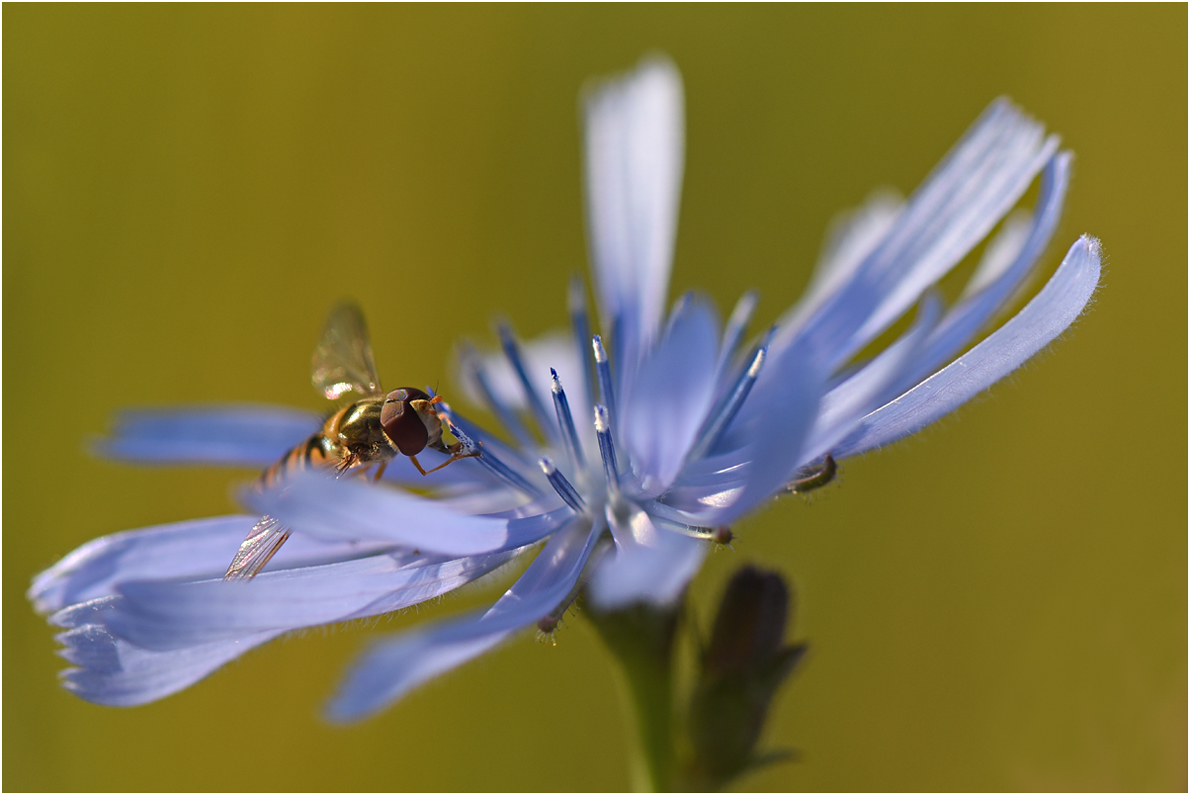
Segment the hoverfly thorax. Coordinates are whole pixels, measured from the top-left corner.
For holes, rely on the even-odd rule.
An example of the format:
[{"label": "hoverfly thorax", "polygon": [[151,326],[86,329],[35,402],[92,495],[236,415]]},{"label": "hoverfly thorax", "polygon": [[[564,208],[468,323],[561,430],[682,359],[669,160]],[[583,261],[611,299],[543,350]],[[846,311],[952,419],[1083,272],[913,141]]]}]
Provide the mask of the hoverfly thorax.
[{"label": "hoverfly thorax", "polygon": [[338,420],[336,428],[329,429],[341,445],[362,462],[368,462],[391,457],[391,453],[387,453],[389,446],[382,424],[382,403],[375,399],[364,399],[353,404],[335,416]]},{"label": "hoverfly thorax", "polygon": [[418,388],[404,387],[391,392],[386,396],[380,417],[382,427],[392,445],[402,454],[408,456],[416,455],[428,446],[437,447],[441,444],[442,424],[432,404],[439,401]]}]

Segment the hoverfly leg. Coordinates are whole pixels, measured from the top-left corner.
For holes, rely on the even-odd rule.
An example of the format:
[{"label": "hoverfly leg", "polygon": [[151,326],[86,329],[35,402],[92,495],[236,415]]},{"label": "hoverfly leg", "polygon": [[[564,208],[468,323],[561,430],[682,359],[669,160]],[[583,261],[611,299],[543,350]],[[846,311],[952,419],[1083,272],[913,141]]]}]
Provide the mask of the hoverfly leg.
[{"label": "hoverfly leg", "polygon": [[479,457],[483,451],[475,451],[466,453],[462,452],[463,447],[461,443],[456,443],[447,449],[451,453],[451,457],[441,464],[422,474],[428,474],[439,470],[456,461],[466,458]]},{"label": "hoverfly leg", "polygon": [[381,479],[386,469],[388,462],[386,461],[381,461],[378,467],[374,478],[374,482],[379,482]]},{"label": "hoverfly leg", "polygon": [[415,466],[420,473],[425,477],[428,473],[422,466],[418,461],[415,455],[408,456]]}]

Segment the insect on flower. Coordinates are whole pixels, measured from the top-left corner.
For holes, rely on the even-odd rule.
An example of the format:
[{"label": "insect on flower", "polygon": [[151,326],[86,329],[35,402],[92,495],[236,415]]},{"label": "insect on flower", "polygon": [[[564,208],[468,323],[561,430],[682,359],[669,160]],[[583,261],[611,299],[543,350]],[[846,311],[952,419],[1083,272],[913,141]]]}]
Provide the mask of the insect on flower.
[{"label": "insect on flower", "polygon": [[[481,453],[464,451],[462,442],[443,443],[443,420],[434,408],[443,399],[413,387],[403,387],[386,394],[381,389],[364,320],[358,307],[351,303],[339,305],[331,313],[313,357],[312,383],[330,401],[353,395],[355,401],[339,409],[327,419],[322,429],[291,449],[259,478],[256,485],[261,490],[278,485],[288,474],[310,468],[332,470],[337,478],[349,473],[365,476],[375,464],[375,480],[380,480],[388,463],[398,454],[408,456],[423,477],[454,462]],[[224,575],[225,580],[253,579],[289,538],[290,529],[267,514],[250,530]],[[415,456],[427,447],[450,455],[447,460],[426,472]]]},{"label": "insect on flower", "polygon": [[[1039,292],[999,326],[989,330],[1042,262],[1062,211],[1073,159],[1040,124],[1006,100],[994,101],[908,199],[872,199],[832,229],[807,294],[767,329],[748,331],[760,296],[747,291],[724,322],[711,299],[693,293],[668,304],[684,158],[684,95],[678,69],[665,58],[652,58],[628,74],[593,85],[584,98],[584,178],[597,317],[591,316],[581,280],[569,290],[570,333],[523,343],[504,327],[499,351],[464,355],[464,387],[507,429],[506,441],[429,396],[409,390],[385,405],[357,315],[333,316],[313,379],[332,400],[349,393],[356,402],[327,422],[288,409],[233,406],[130,413],[121,418],[103,450],[112,457],[141,462],[280,466],[241,496],[253,513],[180,522],[102,537],[84,545],[35,578],[28,596],[60,631],[65,686],[86,700],[120,707],[146,703],[186,688],[250,649],[295,629],[378,615],[420,604],[497,570],[518,554],[537,554],[490,608],[421,626],[375,644],[352,669],[330,708],[331,718],[350,721],[376,712],[422,683],[534,627],[549,630],[581,589],[594,610],[616,610],[635,604],[670,605],[681,598],[711,546],[738,537],[732,526],[782,493],[802,493],[829,482],[838,462],[913,435],[992,386],[1060,336],[1083,311],[1099,283],[1100,245],[1088,235],[1075,241]],[[228,554],[263,513],[292,529],[292,537],[247,588],[223,581]],[[990,237],[962,295],[947,305],[933,288]],[[385,465],[391,488],[308,472],[305,451],[340,475]],[[423,448],[463,464],[428,472],[414,458]],[[897,338],[872,354],[872,345],[913,312]],[[1012,212],[1036,181],[1041,185],[1032,210]],[[269,550],[249,542],[251,563],[231,566],[247,573]],[[459,443],[441,443],[442,416]]]}]

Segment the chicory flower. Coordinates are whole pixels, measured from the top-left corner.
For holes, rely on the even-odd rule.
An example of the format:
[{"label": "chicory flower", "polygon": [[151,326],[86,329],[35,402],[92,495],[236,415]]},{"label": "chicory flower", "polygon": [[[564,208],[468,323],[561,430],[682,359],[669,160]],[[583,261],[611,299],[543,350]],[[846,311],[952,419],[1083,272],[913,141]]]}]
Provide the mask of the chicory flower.
[{"label": "chicory flower", "polygon": [[[758,296],[746,293],[724,324],[708,298],[689,294],[665,311],[683,168],[683,91],[677,70],[668,61],[652,58],[628,74],[593,87],[584,99],[586,205],[600,327],[608,339],[593,335],[581,283],[570,287],[571,332],[524,344],[504,327],[500,354],[463,353],[464,380],[475,397],[504,422],[512,442],[504,442],[447,408],[454,432],[479,455],[423,479],[401,458],[388,469],[385,487],[300,473],[273,489],[243,494],[254,514],[204,519],[120,533],[85,544],[36,578],[28,596],[61,632],[64,686],[91,702],[123,706],[145,703],[185,688],[249,649],[294,629],[381,614],[423,602],[486,575],[524,552],[542,547],[526,570],[489,609],[421,627],[375,644],[355,666],[329,708],[332,718],[349,721],[380,709],[426,680],[491,649],[528,626],[550,626],[583,587],[597,610],[643,602],[666,606],[679,598],[724,528],[838,460],[895,442],[944,416],[1014,370],[1061,334],[1083,310],[1098,284],[1100,249],[1095,238],[1079,238],[1039,294],[989,336],[967,348],[1028,281],[1054,232],[1069,180],[1071,157],[1041,126],[1005,100],[994,101],[917,191],[905,202],[882,195],[841,220],[831,232],[809,292],[769,330],[749,341],[748,326]],[[126,414],[104,447],[108,455],[130,460],[267,466],[319,427],[318,417],[285,409],[232,407]],[[220,577],[245,534],[263,512],[293,528],[291,540],[252,582],[225,582]],[[962,296],[948,307],[931,289],[998,226]],[[914,308],[916,316],[896,340],[875,355],[860,357],[868,345]],[[1032,212],[1009,214],[1040,175],[1040,192]],[[400,484],[432,487],[429,498],[402,489]]]}]

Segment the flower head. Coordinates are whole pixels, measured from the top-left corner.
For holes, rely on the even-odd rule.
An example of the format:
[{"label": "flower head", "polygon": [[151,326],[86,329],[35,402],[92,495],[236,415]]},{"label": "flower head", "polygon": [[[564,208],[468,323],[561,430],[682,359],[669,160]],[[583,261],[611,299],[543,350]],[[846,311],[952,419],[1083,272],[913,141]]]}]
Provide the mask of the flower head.
[{"label": "flower head", "polygon": [[[1034,121],[1003,99],[993,103],[918,190],[905,202],[882,195],[842,220],[832,231],[808,294],[769,330],[749,339],[748,327],[758,296],[745,293],[724,324],[709,299],[688,294],[665,311],[683,167],[683,94],[677,70],[666,60],[651,59],[629,74],[594,87],[585,98],[586,205],[601,336],[593,334],[581,283],[570,287],[571,333],[524,344],[504,327],[499,354],[462,353],[464,383],[502,421],[512,441],[505,442],[446,407],[456,437],[478,455],[423,479],[399,458],[385,476],[391,483],[432,487],[433,495],[300,473],[273,488],[243,495],[254,514],[200,520],[116,534],[86,544],[35,579],[29,597],[62,631],[65,685],[85,699],[114,706],[146,703],[186,687],[252,647],[296,628],[380,614],[417,604],[489,573],[522,552],[542,547],[527,569],[489,609],[419,628],[376,644],[355,666],[331,706],[332,717],[351,720],[379,709],[422,682],[492,648],[516,632],[557,616],[583,587],[597,609],[677,600],[726,526],[838,460],[899,440],[948,413],[1014,370],[1065,330],[1082,311],[1099,281],[1099,245],[1089,236],[1077,240],[1047,284],[1022,310],[969,350],[970,341],[1016,296],[1052,237],[1068,183],[1071,157]],[[126,414],[104,449],[125,459],[268,465],[318,428],[318,418],[286,409],[233,408]],[[252,582],[221,581],[230,556],[261,513],[276,516],[294,531],[290,541]],[[961,297],[948,307],[930,290],[1003,220]],[[915,318],[891,344],[866,359],[859,354],[915,307]],[[1029,214],[1008,215],[1039,174],[1042,188]]]}]

